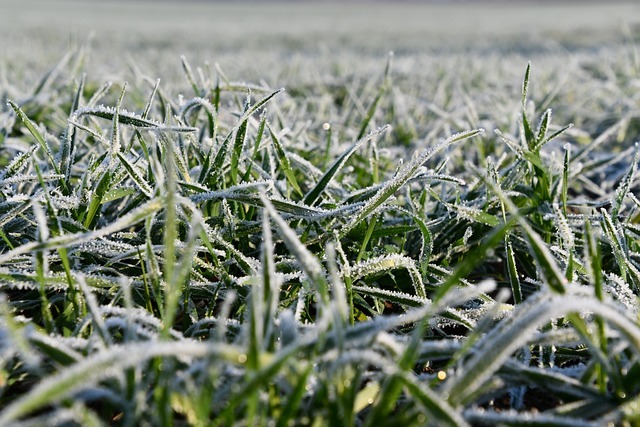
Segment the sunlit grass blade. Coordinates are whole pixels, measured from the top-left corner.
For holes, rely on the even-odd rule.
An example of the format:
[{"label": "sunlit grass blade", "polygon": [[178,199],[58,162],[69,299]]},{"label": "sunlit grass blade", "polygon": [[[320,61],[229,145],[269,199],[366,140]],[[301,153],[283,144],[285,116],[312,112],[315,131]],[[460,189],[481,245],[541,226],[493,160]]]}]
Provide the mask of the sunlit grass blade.
[{"label": "sunlit grass blade", "polygon": [[410,275],[417,298],[426,299],[426,292],[422,278],[416,265],[413,259],[396,254],[390,254],[363,261],[351,266],[349,270],[351,275],[352,280],[356,280],[360,278],[385,272],[389,272],[395,269],[402,268],[406,269]]},{"label": "sunlit grass blade", "polygon": [[428,302],[428,300],[409,294],[397,291],[392,291],[369,286],[358,286],[354,285],[351,289],[356,293],[373,297],[393,303],[409,307],[418,307]]}]

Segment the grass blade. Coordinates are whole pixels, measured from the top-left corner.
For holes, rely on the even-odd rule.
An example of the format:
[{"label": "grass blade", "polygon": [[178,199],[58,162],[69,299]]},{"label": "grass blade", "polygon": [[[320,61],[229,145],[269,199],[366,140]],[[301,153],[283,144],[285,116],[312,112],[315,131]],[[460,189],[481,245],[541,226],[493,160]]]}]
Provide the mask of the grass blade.
[{"label": "grass blade", "polygon": [[342,155],[337,158],[320,179],[313,189],[310,190],[304,197],[303,201],[308,205],[313,206],[319,197],[336,175],[342,168],[349,158],[361,145],[386,132],[391,128],[387,125],[369,134],[365,137],[358,140],[351,145]]},{"label": "grass blade", "polygon": [[401,169],[394,178],[386,182],[374,196],[370,198],[351,220],[341,229],[340,234],[344,235],[354,228],[356,225],[364,220],[408,181],[422,165],[440,151],[455,143],[483,133],[484,129],[479,129],[456,134],[428,149]]}]

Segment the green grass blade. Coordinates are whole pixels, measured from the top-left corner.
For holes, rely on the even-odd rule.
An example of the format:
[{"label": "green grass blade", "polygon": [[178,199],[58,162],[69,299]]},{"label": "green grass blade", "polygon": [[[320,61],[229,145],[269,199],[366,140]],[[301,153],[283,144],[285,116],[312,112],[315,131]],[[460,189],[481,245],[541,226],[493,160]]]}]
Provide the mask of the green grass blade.
[{"label": "green grass blade", "polygon": [[632,321],[618,312],[616,308],[611,307],[592,298],[573,295],[557,295],[553,296],[546,294],[529,300],[516,308],[508,320],[502,322],[483,337],[475,348],[474,354],[457,370],[455,375],[445,384],[443,391],[449,394],[449,401],[452,405],[468,403],[471,396],[478,392],[515,350],[526,344],[538,328],[547,323],[549,319],[589,310],[601,316],[618,329],[627,339],[635,354],[640,353],[640,328]]},{"label": "green grass blade", "polygon": [[320,179],[316,185],[304,196],[304,203],[311,206],[314,205],[322,193],[351,156],[361,145],[386,132],[391,128],[387,125],[369,134],[365,137],[360,139],[355,142],[337,158]]},{"label": "green grass blade", "polygon": [[116,371],[135,366],[154,357],[202,357],[208,355],[215,355],[233,362],[237,362],[239,353],[235,348],[219,343],[207,343],[185,342],[178,345],[172,341],[167,343],[137,343],[118,346],[97,353],[49,377],[4,408],[0,414],[0,425],[10,425],[25,416],[41,408],[61,401],[76,392],[87,388],[103,379],[111,377]]},{"label": "green grass blade", "polygon": [[551,109],[547,109],[543,114],[539,124],[536,136],[536,144],[535,148],[536,150],[541,147],[540,143],[544,141],[546,137],[549,126],[551,119],[552,113]]},{"label": "green grass blade", "polygon": [[113,173],[108,169],[103,172],[94,188],[93,196],[90,202],[87,213],[84,219],[84,228],[92,228],[95,224],[98,218],[98,211],[103,203],[103,199],[109,190]]},{"label": "green grass blade", "polygon": [[429,425],[448,426],[452,426],[460,427],[469,425],[455,409],[433,391],[408,373],[399,377],[410,395],[415,397],[428,414],[427,419]]},{"label": "green grass blade", "polygon": [[523,230],[528,243],[531,249],[537,264],[547,284],[553,291],[561,294],[565,292],[566,278],[559,268],[555,259],[546,244],[539,235],[535,232],[526,219],[521,216],[517,207],[504,193],[504,191],[492,180],[485,176],[479,171],[477,171],[479,177],[501,201],[505,207],[516,219],[518,223]]},{"label": "green grass blade", "polygon": [[527,147],[531,150],[533,150],[536,143],[536,139],[531,126],[527,117],[526,111],[526,107],[530,75],[531,65],[530,61],[527,66],[527,67],[523,81],[522,90],[522,111],[521,120],[523,135],[524,138],[527,143]]},{"label": "green grass blade", "polygon": [[638,164],[640,160],[640,144],[636,143],[635,148],[635,154],[629,171],[622,180],[616,190],[615,195],[612,201],[612,208],[611,215],[613,218],[617,218],[621,208],[634,180]]},{"label": "green grass blade", "polygon": [[[231,153],[230,170],[231,183],[237,183],[238,167],[241,156],[244,149],[244,146],[247,133],[248,119],[248,115],[247,118],[241,121],[235,131],[235,139]],[[247,94],[243,109],[243,116],[250,108],[251,94],[250,90]]]},{"label": "green grass blade", "polygon": [[322,302],[327,305],[329,304],[328,285],[325,271],[317,259],[304,245],[299,239],[294,230],[292,230],[282,217],[278,213],[276,209],[266,196],[262,194],[261,197],[262,202],[272,221],[276,224],[279,234],[287,247],[296,258],[300,264],[302,269],[308,278],[310,282],[316,289]]},{"label": "green grass blade", "polygon": [[512,293],[514,301],[516,305],[520,304],[523,300],[523,299],[520,281],[518,275],[515,257],[512,245],[508,237],[505,239],[507,262],[507,269],[511,286]]},{"label": "green grass blade", "polygon": [[125,125],[129,125],[137,128],[155,130],[177,132],[194,132],[198,130],[197,128],[185,126],[166,126],[159,122],[144,118],[126,110],[117,111],[112,107],[101,106],[93,107],[89,106],[76,110],[72,116],[72,121],[78,121],[78,119],[85,115],[93,116],[113,121],[115,115],[118,114],[118,122]]},{"label": "green grass blade", "polygon": [[21,255],[40,250],[49,250],[76,245],[103,237],[130,227],[163,208],[163,204],[159,198],[155,198],[125,215],[121,217],[116,221],[102,228],[84,233],[80,233],[68,234],[51,238],[44,242],[32,242],[17,247],[0,255],[0,265],[5,263]]},{"label": "green grass blade", "polygon": [[267,124],[267,128],[271,137],[273,143],[280,163],[280,166],[288,181],[292,186],[297,193],[302,197],[303,193],[300,187],[296,178],[295,173],[292,167],[285,151],[282,145],[279,140],[278,136],[274,133],[270,125]]},{"label": "green grass blade", "polygon": [[359,212],[341,229],[340,234],[344,235],[354,228],[358,224],[364,220],[408,181],[422,165],[440,151],[455,143],[483,133],[484,129],[478,129],[459,133],[452,136],[445,140],[440,142],[433,147],[424,151],[423,153],[403,167],[399,171],[395,177],[387,181],[374,196],[369,199]]},{"label": "green grass blade", "polygon": [[149,199],[153,197],[153,190],[151,186],[146,181],[136,166],[129,161],[122,153],[118,152],[117,156],[122,165],[126,170],[128,174],[138,187]]},{"label": "green grass blade", "polygon": [[32,135],[36,140],[46,155],[51,165],[54,167],[56,174],[61,174],[57,164],[54,159],[51,151],[48,144],[45,139],[41,132],[38,130],[36,126],[26,115],[14,101],[8,100],[9,105],[12,107],[16,114],[27,128]]},{"label": "green grass blade", "polygon": [[181,109],[180,116],[187,126],[189,126],[187,118],[189,112],[197,108],[203,108],[207,115],[209,125],[208,128],[209,137],[215,140],[216,131],[218,123],[217,111],[213,105],[207,100],[202,98],[196,97],[187,102]]}]

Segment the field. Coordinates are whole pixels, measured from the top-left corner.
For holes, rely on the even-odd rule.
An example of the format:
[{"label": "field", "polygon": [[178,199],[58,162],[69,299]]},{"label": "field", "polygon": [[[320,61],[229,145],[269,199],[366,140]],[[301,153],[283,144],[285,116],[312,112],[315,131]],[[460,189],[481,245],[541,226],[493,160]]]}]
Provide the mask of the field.
[{"label": "field", "polygon": [[0,317],[0,426],[95,425],[293,426],[470,425],[597,426],[640,425],[640,185],[637,172],[640,155],[640,6],[633,3],[472,3],[275,3],[10,1],[0,0]]}]

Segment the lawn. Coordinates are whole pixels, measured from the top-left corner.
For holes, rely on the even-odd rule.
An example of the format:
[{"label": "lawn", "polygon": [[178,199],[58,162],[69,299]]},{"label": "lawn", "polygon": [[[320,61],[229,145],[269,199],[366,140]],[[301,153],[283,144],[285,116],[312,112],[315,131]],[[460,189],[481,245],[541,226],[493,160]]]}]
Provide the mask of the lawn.
[{"label": "lawn", "polygon": [[635,3],[502,4],[334,3],[82,2],[69,0],[12,2],[0,0],[0,299],[0,425],[171,425],[220,426],[538,425],[553,426],[640,425],[640,185],[636,171],[640,157],[640,12]]}]

